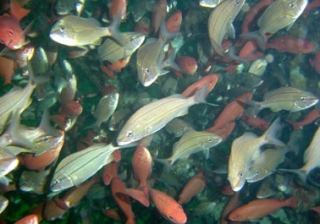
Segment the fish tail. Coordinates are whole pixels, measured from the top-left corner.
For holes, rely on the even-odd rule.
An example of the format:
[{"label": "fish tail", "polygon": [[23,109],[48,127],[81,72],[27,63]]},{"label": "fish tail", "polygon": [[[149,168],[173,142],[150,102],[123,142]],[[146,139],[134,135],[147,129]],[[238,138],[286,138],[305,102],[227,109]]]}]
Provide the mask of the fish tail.
[{"label": "fish tail", "polygon": [[194,102],[199,103],[207,103],[205,97],[206,99],[207,94],[206,93],[207,85],[209,84],[205,84],[200,90],[195,93],[192,97],[194,100]]},{"label": "fish tail", "polygon": [[285,200],[284,203],[286,206],[291,207],[295,209],[299,208],[298,207],[298,202],[299,196],[297,195],[295,195]]},{"label": "fish tail", "polygon": [[176,52],[174,51],[172,51],[169,55],[167,59],[166,60],[162,62],[162,68],[169,67],[177,71],[182,72],[180,68],[174,60],[175,58]]},{"label": "fish tail", "polygon": [[57,130],[51,126],[50,121],[50,115],[48,109],[45,109],[45,110],[42,117],[41,122],[39,126],[39,129],[43,130],[46,133],[53,136],[57,137],[61,136],[61,133]]},{"label": "fish tail", "polygon": [[153,158],[153,160],[163,164],[166,171],[169,171],[173,162],[171,159],[163,159]]},{"label": "fish tail", "polygon": [[254,40],[257,44],[259,48],[263,51],[265,51],[266,47],[266,43],[263,36],[257,31],[255,31],[253,32],[245,33],[240,35],[240,38],[247,41],[250,40]]},{"label": "fish tail", "polygon": [[282,171],[283,171],[297,174],[301,180],[305,183],[307,182],[307,179],[308,171],[303,169],[281,169],[283,168],[277,170]]},{"label": "fish tail", "polygon": [[254,117],[254,118],[257,117],[257,116],[259,112],[262,108],[262,103],[248,99],[249,98],[242,98],[245,103],[251,106],[252,106],[252,110],[248,110],[247,113],[248,114]]},{"label": "fish tail", "polygon": [[122,46],[126,45],[125,44],[125,42],[120,34],[119,27],[119,26],[121,22],[121,15],[119,12],[112,22],[108,28],[108,32],[110,32],[112,37]]},{"label": "fish tail", "polygon": [[265,142],[267,143],[274,144],[274,145],[283,147],[286,146],[284,143],[276,138],[276,135],[278,131],[281,127],[280,122],[280,118],[277,118],[268,129],[263,136]]}]

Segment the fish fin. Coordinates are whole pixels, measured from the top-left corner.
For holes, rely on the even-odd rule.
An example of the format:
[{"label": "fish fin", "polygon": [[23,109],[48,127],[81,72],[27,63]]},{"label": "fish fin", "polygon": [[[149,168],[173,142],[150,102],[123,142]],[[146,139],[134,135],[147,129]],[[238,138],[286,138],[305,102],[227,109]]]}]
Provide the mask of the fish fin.
[{"label": "fish fin", "polygon": [[122,46],[126,45],[124,40],[120,34],[119,30],[119,26],[121,22],[121,13],[118,13],[117,15],[112,22],[109,27],[110,33],[111,31],[111,36]]},{"label": "fish fin", "polygon": [[260,102],[254,101],[247,98],[243,98],[243,101],[247,104],[251,106],[252,106],[253,111],[252,109],[252,111],[247,111],[247,115],[248,114],[254,117],[255,118],[256,118],[259,112],[262,108],[262,103]]},{"label": "fish fin", "polygon": [[281,128],[280,119],[281,118],[277,118],[271,125],[265,133],[264,133],[263,137],[265,142],[271,144],[278,146],[285,147],[286,145],[281,141],[276,138],[277,131]]},{"label": "fish fin", "polygon": [[64,200],[57,198],[55,198],[53,199],[58,206],[62,209],[67,210],[70,208]]},{"label": "fish fin", "polygon": [[203,151],[203,153],[206,159],[208,159],[210,155],[210,153],[209,148],[204,148]]},{"label": "fish fin", "polygon": [[292,208],[297,209],[298,207],[299,196],[297,195],[295,195],[289,198],[284,201],[283,200],[284,205]]},{"label": "fish fin", "polygon": [[169,159],[163,159],[153,158],[154,161],[158,162],[163,164],[165,169],[167,172],[171,170],[170,169],[173,163],[173,160]]},{"label": "fish fin", "polygon": [[209,84],[205,84],[200,90],[195,93],[192,97],[194,101],[194,102],[199,103],[207,103],[205,99],[207,95],[206,93],[207,85]]},{"label": "fish fin", "polygon": [[282,169],[278,169],[278,171],[281,171],[293,173],[297,174],[301,180],[305,183],[307,182],[307,179],[308,171],[303,169],[286,169],[280,168]]},{"label": "fish fin", "polygon": [[10,185],[9,184],[9,182],[8,178],[4,177],[6,176],[1,176],[0,179],[0,184],[6,186]]},{"label": "fish fin", "polygon": [[14,17],[18,19],[18,21],[19,21],[27,15],[30,11],[30,10],[25,9],[22,7],[20,5],[17,0],[11,0],[10,5],[11,10],[10,14]]},{"label": "fish fin", "polygon": [[144,191],[139,190],[130,188],[126,188],[125,192],[131,197],[136,200],[140,202],[140,203],[146,207],[149,207],[150,203],[149,198],[144,192]]},{"label": "fish fin", "polygon": [[61,133],[57,130],[51,126],[50,121],[50,115],[48,109],[45,109],[39,126],[38,128],[42,130],[46,133],[52,136],[59,137],[61,136]]},{"label": "fish fin", "polygon": [[254,31],[254,32],[245,33],[240,35],[240,38],[246,40],[246,41],[250,40],[254,40],[258,45],[258,46],[263,52],[266,48],[266,43],[263,37],[258,31]]},{"label": "fish fin", "polygon": [[226,32],[227,37],[229,37],[233,39],[235,39],[235,29],[232,23],[231,22],[227,28],[229,28],[227,30],[227,34]]},{"label": "fish fin", "polygon": [[162,68],[169,67],[177,71],[182,72],[179,66],[175,63],[174,59],[176,54],[175,53],[173,50],[169,55],[167,59],[163,61],[162,60],[161,66]]}]

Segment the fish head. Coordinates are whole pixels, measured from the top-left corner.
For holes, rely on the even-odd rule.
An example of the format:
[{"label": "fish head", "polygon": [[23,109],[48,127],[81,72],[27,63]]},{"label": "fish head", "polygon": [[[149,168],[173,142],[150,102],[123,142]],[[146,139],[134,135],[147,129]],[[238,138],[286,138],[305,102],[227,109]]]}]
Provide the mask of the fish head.
[{"label": "fish head", "polygon": [[64,190],[74,186],[73,182],[69,176],[65,175],[59,177],[58,178],[54,176],[50,184],[50,188],[52,192],[56,192]]},{"label": "fish head", "polygon": [[58,15],[65,15],[71,12],[74,8],[73,2],[72,0],[70,1],[59,0],[56,2],[55,9]]},{"label": "fish head", "polygon": [[117,139],[117,144],[120,145],[126,145],[131,143],[135,141],[136,141],[136,136],[133,130],[127,130],[123,131],[123,129],[119,134],[118,138]]},{"label": "fish head", "polygon": [[304,96],[301,96],[299,100],[295,101],[294,101],[297,107],[297,108],[301,109],[305,109],[310,107],[318,103],[319,99],[314,96],[311,93]]},{"label": "fish head", "polygon": [[178,224],[183,224],[187,222],[187,218],[186,215],[183,210],[182,206],[177,204],[174,204],[174,206],[167,205],[171,207],[172,208],[168,209],[164,212],[162,214],[166,219],[173,223]]},{"label": "fish head", "polygon": [[0,43],[11,49],[18,49],[22,47],[25,42],[25,38],[23,32],[23,31],[20,26],[19,21],[12,17],[6,16],[2,16],[0,19]]},{"label": "fish head", "polygon": [[244,185],[246,180],[243,172],[239,170],[236,170],[236,172],[228,172],[228,179],[230,183],[232,190],[236,192],[241,190]]},{"label": "fish head", "polygon": [[51,28],[50,35],[49,35],[51,39],[58,43],[69,46],[74,46],[77,44],[73,37],[72,28],[70,29],[66,27],[64,22],[63,19],[61,19]]},{"label": "fish head", "polygon": [[[64,142],[64,134],[60,135],[62,136],[43,135],[36,138],[33,143],[37,149],[38,152],[45,152],[51,149],[56,148],[59,152]],[[38,153],[37,155],[39,155]]]},{"label": "fish head", "polygon": [[147,87],[151,85],[158,77],[160,73],[161,73],[159,67],[155,65],[151,65],[147,67],[141,67],[139,77],[140,81],[143,85],[143,86]]}]

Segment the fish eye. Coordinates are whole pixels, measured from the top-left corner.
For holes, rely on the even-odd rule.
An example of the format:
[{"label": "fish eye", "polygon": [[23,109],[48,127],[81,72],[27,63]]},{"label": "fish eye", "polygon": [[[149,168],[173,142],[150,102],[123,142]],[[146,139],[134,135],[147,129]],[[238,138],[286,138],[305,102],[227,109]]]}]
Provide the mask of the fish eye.
[{"label": "fish eye", "polygon": [[243,178],[243,174],[241,173],[238,174],[239,178],[243,179],[241,178]]},{"label": "fish eye", "polygon": [[133,136],[133,132],[132,131],[128,131],[126,134],[126,138],[127,137],[131,138]]},{"label": "fish eye", "polygon": [[12,36],[14,34],[12,30],[8,30],[8,33]]},{"label": "fish eye", "polygon": [[288,5],[292,8],[295,8],[296,6],[296,4],[294,3],[290,3],[290,5]]},{"label": "fish eye", "polygon": [[43,136],[42,139],[43,142],[48,142],[50,139],[50,137],[48,136]]},{"label": "fish eye", "polygon": [[150,74],[150,71],[147,67],[145,70],[145,73]]},{"label": "fish eye", "polygon": [[208,142],[213,142],[212,138],[208,138]]},{"label": "fish eye", "polygon": [[63,32],[65,31],[65,27],[64,26],[60,26],[59,29],[62,33]]},{"label": "fish eye", "polygon": [[173,220],[173,217],[171,216],[167,217],[171,220]]}]

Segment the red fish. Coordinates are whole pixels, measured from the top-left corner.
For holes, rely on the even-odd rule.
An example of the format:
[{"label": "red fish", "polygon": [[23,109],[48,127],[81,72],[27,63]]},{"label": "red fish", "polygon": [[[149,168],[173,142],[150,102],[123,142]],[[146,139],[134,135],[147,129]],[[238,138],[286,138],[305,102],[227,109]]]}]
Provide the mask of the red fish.
[{"label": "red fish", "polygon": [[11,84],[11,78],[13,77],[14,73],[14,61],[5,57],[0,57],[0,76],[3,77],[4,81],[3,85]]},{"label": "red fish", "polygon": [[229,220],[236,221],[243,221],[256,220],[265,216],[273,212],[274,212],[283,207],[291,207],[296,209],[297,207],[297,201],[298,199],[296,195],[285,200],[281,201],[277,199],[259,199],[249,202],[249,203],[239,207],[232,211],[228,216]]},{"label": "red fish", "polygon": [[317,51],[313,60],[311,58],[309,61],[311,65],[317,73],[318,74],[320,75],[320,51]]},{"label": "red fish", "polygon": [[182,13],[179,11],[178,11],[174,13],[167,19],[166,24],[166,28],[168,32],[178,32],[180,31],[180,27],[182,22]]},{"label": "red fish", "polygon": [[187,183],[183,189],[179,196],[178,203],[179,204],[181,205],[187,202],[194,196],[200,192],[202,191],[206,184],[205,176],[204,176],[203,172],[201,172],[191,178]]},{"label": "red fish", "polygon": [[185,56],[179,56],[177,60],[178,62],[179,67],[184,74],[190,75],[194,75],[198,67],[198,63],[197,62],[193,57]]},{"label": "red fish", "polygon": [[50,198],[45,204],[43,212],[43,216],[46,221],[53,221],[57,219],[57,218],[61,218],[67,211],[67,210],[60,208],[57,204],[53,198]]},{"label": "red fish", "polygon": [[70,118],[75,116],[79,116],[82,113],[83,109],[82,105],[77,101],[68,101],[70,102],[65,103],[60,107],[59,111],[60,113],[65,115]]},{"label": "red fish", "polygon": [[10,15],[6,14],[0,16],[0,43],[11,49],[17,49],[21,47],[25,42],[25,35],[20,25],[19,21],[28,14],[30,10],[27,10],[21,7],[17,1],[18,0],[11,0],[10,5],[11,10]]},{"label": "red fish", "polygon": [[143,190],[144,188],[148,186],[147,183],[147,179],[150,174],[152,170],[152,158],[149,151],[146,147],[141,146],[137,146],[132,158],[132,165],[134,173],[134,178],[139,181],[139,186],[138,184],[137,189]]},{"label": "red fish", "polygon": [[207,96],[212,90],[215,86],[218,80],[219,76],[216,74],[210,74],[203,77],[189,86],[188,88],[183,91],[182,95],[186,97],[189,97],[193,95],[205,85],[207,84],[206,93]]},{"label": "red fish", "polygon": [[38,219],[37,215],[33,214],[29,214],[31,215],[28,215],[24,217],[21,219],[20,219],[13,224],[38,224],[39,222],[38,223]]},{"label": "red fish", "polygon": [[113,19],[118,15],[116,14],[120,13],[121,17],[122,20],[126,18],[126,14],[127,2],[126,0],[110,0],[109,3],[108,8],[109,6],[109,15],[111,19]]},{"label": "red fish", "polygon": [[106,186],[109,185],[114,177],[117,176],[118,172],[118,164],[117,162],[114,162],[110,163],[105,166],[104,167],[102,176],[103,180],[103,181]]},{"label": "red fish", "polygon": [[240,118],[240,119],[244,121],[251,126],[258,129],[263,130],[267,130],[269,127],[269,123],[264,120],[258,117],[254,117],[250,116],[246,113],[243,113]]},{"label": "red fish", "polygon": [[109,78],[114,79],[114,72],[120,72],[122,68],[124,68],[129,62],[131,57],[129,57],[125,59],[121,59],[116,62],[112,64],[108,64],[107,66],[101,65],[100,68]]},{"label": "red fish", "polygon": [[114,177],[111,183],[111,188],[112,194],[116,202],[123,212],[127,218],[126,224],[131,224],[135,223],[135,220],[134,215],[132,211],[130,200],[130,199],[126,192],[126,187],[125,185],[119,177]]},{"label": "red fish", "polygon": [[121,218],[118,212],[114,209],[105,209],[104,211],[103,209],[103,214],[110,218],[117,220],[119,220],[120,222]]},{"label": "red fish", "polygon": [[215,131],[213,132],[216,134],[220,136],[221,138],[222,136],[222,141],[225,141],[228,136],[230,135],[234,128],[236,123],[234,121],[230,121],[232,122],[229,122],[221,127]]},{"label": "red fish", "polygon": [[239,198],[239,192],[235,192],[233,196],[230,199],[224,209],[221,215],[220,222],[220,224],[227,224],[230,222],[227,219],[228,214],[238,206]]},{"label": "red fish", "polygon": [[171,197],[164,193],[160,191],[155,189],[149,188],[149,193],[151,197],[154,204],[163,217],[175,224],[183,224],[187,222],[187,217],[183,210],[183,208]]},{"label": "red fish", "polygon": [[272,40],[266,44],[266,49],[270,48],[275,49],[281,52],[286,52],[294,54],[309,53],[314,51],[315,49],[315,45],[310,41],[303,38],[296,37],[289,35],[285,35],[278,38]]},{"label": "red fish", "polygon": [[243,98],[251,99],[252,97],[252,93],[248,92],[250,93],[247,93],[243,94],[228,104],[223,110],[215,121],[213,126],[207,129],[206,131],[213,132],[214,132],[225,125],[226,124],[238,118],[243,114],[244,108],[241,102],[243,103]]},{"label": "red fish", "polygon": [[317,108],[315,108],[306,115],[305,116],[302,121],[297,122],[293,122],[288,120],[285,121],[287,122],[293,126],[294,130],[301,130],[303,127],[304,126],[311,123],[320,117],[320,113]]}]

